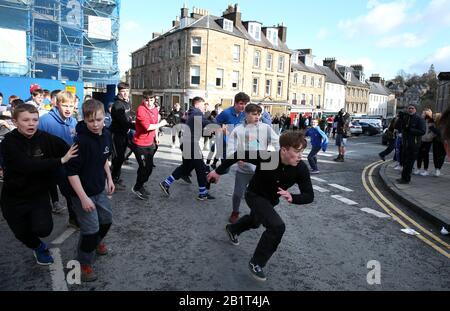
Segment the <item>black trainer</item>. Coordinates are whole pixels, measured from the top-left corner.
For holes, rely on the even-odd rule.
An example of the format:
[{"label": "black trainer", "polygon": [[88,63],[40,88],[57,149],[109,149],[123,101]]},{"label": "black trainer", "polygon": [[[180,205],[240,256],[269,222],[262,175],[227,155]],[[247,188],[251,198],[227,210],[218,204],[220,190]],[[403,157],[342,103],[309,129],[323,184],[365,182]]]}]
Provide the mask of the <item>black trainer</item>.
[{"label": "black trainer", "polygon": [[197,198],[198,200],[203,201],[211,200],[215,200],[216,198],[208,193],[204,194],[199,194]]},{"label": "black trainer", "polygon": [[168,198],[170,195],[170,191],[169,193],[170,185],[169,187],[165,181],[163,181],[159,183],[161,189]]},{"label": "black trainer", "polygon": [[267,280],[267,279],[262,269],[259,265],[255,264],[250,261],[248,266],[252,276],[257,280],[263,282]]},{"label": "black trainer", "polygon": [[135,189],[135,187],[132,187],[132,191],[139,199],[144,200],[145,200],[149,198],[144,192],[146,190],[141,190],[144,188],[139,189]]},{"label": "black trainer", "polygon": [[230,231],[230,224],[226,225],[225,229],[229,239],[230,243],[236,246],[239,245],[238,236]]}]

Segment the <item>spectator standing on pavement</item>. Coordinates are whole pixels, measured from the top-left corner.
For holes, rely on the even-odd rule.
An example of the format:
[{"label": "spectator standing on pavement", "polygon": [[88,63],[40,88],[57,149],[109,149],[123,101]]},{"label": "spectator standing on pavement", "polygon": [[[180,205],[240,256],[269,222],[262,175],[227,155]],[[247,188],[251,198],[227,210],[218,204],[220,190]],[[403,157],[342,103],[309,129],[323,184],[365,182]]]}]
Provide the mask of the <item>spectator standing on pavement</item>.
[{"label": "spectator standing on pavement", "polygon": [[[189,127],[190,133],[183,134],[183,144],[185,149],[190,147],[190,154],[186,155],[187,151],[183,150],[183,157],[182,164],[175,169],[171,175],[167,177],[164,181],[160,182],[160,186],[162,190],[167,197],[170,195],[169,190],[172,184],[184,176],[188,176],[193,169],[196,171],[199,193],[197,197],[198,200],[202,201],[216,199],[208,193],[206,180],[207,168],[204,162],[202,152],[200,148],[200,140],[203,135],[203,130],[206,126],[213,123],[204,117],[205,106],[204,105],[205,102],[203,98],[199,97],[195,97],[193,100],[193,107],[188,112],[188,118],[185,124]],[[202,130],[200,133],[194,130],[196,127]]]},{"label": "spectator standing on pavement", "polygon": [[[68,146],[72,146],[74,142],[74,138],[76,133],[77,120],[72,116],[75,105],[75,99],[72,93],[65,91],[60,91],[56,96],[56,106],[52,108],[49,112],[40,118],[38,129],[60,138],[65,141]],[[56,185],[58,185],[61,192],[66,199],[69,216],[69,225],[76,227],[78,227],[78,224],[75,213],[73,210],[70,194],[70,187],[68,183],[67,176],[64,168],[60,167],[56,172],[55,177],[55,183],[50,189],[53,207],[52,211],[57,214],[61,212],[64,208],[59,202],[57,189]]]},{"label": "spectator standing on pavement", "polygon": [[311,139],[311,150],[308,156],[308,161],[311,168],[311,174],[316,174],[320,173],[317,163],[317,156],[318,152],[322,149],[322,151],[326,152],[328,145],[328,139],[327,135],[323,132],[319,126],[319,122],[317,120],[313,120],[312,127],[307,130],[305,136],[310,137]]},{"label": "spectator standing on pavement", "polygon": [[129,141],[128,134],[134,127],[131,114],[131,106],[129,102],[129,94],[130,86],[126,83],[122,82],[118,84],[118,94],[113,104],[111,111],[111,116],[112,120],[110,129],[112,136],[113,143],[112,166],[112,178],[118,190],[124,190],[125,186],[121,178],[120,180],[122,166],[125,160],[125,154]]},{"label": "spectator standing on pavement", "polygon": [[345,124],[346,122],[344,116],[344,109],[341,109],[338,114],[335,118],[334,121],[336,124],[336,139],[335,143],[339,150],[339,154],[337,158],[333,161],[340,162],[344,162],[344,158],[346,149],[345,150],[346,144],[346,135]]},{"label": "spectator standing on pavement", "polygon": [[401,184],[406,184],[410,183],[411,179],[411,175],[414,164],[417,158],[420,147],[421,142],[421,138],[426,132],[425,126],[425,122],[423,118],[416,114],[417,110],[416,105],[410,104],[407,109],[408,109],[408,113],[405,117],[402,123],[402,152],[404,160],[404,166],[402,172],[402,177],[396,181]]},{"label": "spectator standing on pavement", "polygon": [[76,128],[77,134],[75,141],[79,149],[78,157],[70,160],[65,166],[71,188],[72,201],[80,228],[80,238],[78,246],[78,255],[77,259],[81,265],[81,280],[85,282],[94,281],[97,277],[93,268],[95,257],[95,252],[99,255],[106,255],[108,250],[103,241],[112,224],[112,212],[111,203],[106,194],[111,195],[115,189],[107,159],[110,154],[112,146],[111,136],[108,130],[104,129],[104,104],[96,100],[89,100],[83,104],[82,109],[84,120],[78,123]]},{"label": "spectator standing on pavement", "polygon": [[326,133],[329,137],[330,136],[333,128],[333,119],[335,119],[331,116],[327,116],[329,117],[326,119],[327,124],[326,131]]},{"label": "spectator standing on pavement", "polygon": [[403,121],[405,117],[405,113],[403,111],[399,111],[397,115],[395,126],[395,132],[396,136],[395,145],[395,155],[394,160],[397,161],[397,165],[393,168],[396,170],[403,170],[404,160],[402,153],[402,127]]},{"label": "spectator standing on pavement", "polygon": [[[262,110],[259,105],[252,104],[248,104],[245,108],[246,117],[244,123],[237,126],[232,132],[229,137],[228,146],[231,150],[228,152],[228,156],[233,156],[236,151],[259,151],[268,150],[268,146],[272,146],[275,150],[279,150],[279,135],[273,130],[271,126],[260,121]],[[234,190],[232,198],[232,205],[233,209],[229,219],[229,223],[235,223],[239,218],[239,209],[241,201],[244,196],[246,188],[253,176],[256,168],[253,164],[242,162],[240,160],[236,173]]]},{"label": "spectator standing on pavement", "polygon": [[444,164],[446,154],[443,142],[441,128],[441,113],[436,113],[434,119],[434,125],[429,128],[435,135],[433,142],[433,161],[435,169],[434,177],[438,177],[441,176],[441,170]]},{"label": "spectator standing on pavement", "polygon": [[[424,109],[422,116],[425,121],[426,130],[424,134],[421,139],[421,143],[418,155],[417,162],[417,170],[414,171],[414,175],[429,176],[428,167],[429,169],[429,155],[432,144],[434,139],[436,135],[433,131],[430,130],[430,127],[435,127],[435,125],[431,109]],[[422,163],[425,170],[421,171]]]},{"label": "spectator standing on pavement", "polygon": [[78,149],[74,146],[69,148],[63,140],[47,133],[38,130],[39,112],[35,106],[27,104],[18,104],[13,113],[12,118],[17,128],[7,134],[2,142],[2,154],[4,159],[5,173],[0,203],[3,215],[16,238],[33,251],[38,265],[49,265],[54,262],[47,245],[39,239],[49,236],[53,228],[50,199],[48,189],[53,180],[53,176],[56,170],[76,155]]},{"label": "spectator standing on pavement", "polygon": [[[262,224],[266,229],[262,235],[250,261],[248,267],[253,277],[260,281],[267,281],[263,269],[276,250],[284,234],[286,227],[279,214],[273,209],[279,202],[281,197],[290,203],[300,205],[312,203],[314,199],[314,194],[309,172],[306,165],[301,159],[303,151],[306,147],[307,143],[301,131],[290,131],[282,134],[280,138],[280,152],[259,152],[256,159],[251,157],[251,152],[246,152],[245,157],[238,158],[239,153],[235,153],[235,157],[227,159],[214,171],[208,175],[208,181],[217,182],[230,166],[241,160],[256,165],[256,171],[247,188],[245,197],[251,213],[241,218],[234,224],[226,225],[226,231],[230,242],[234,245],[239,245],[238,236],[247,230],[259,228]],[[301,194],[292,194],[286,190],[297,184],[300,189]],[[264,162],[272,162],[277,161],[275,169],[263,169]]]},{"label": "spectator standing on pavement", "polygon": [[176,144],[176,136],[178,136],[179,143],[181,144],[181,137],[182,133],[178,128],[178,134],[177,131],[177,125],[181,124],[181,119],[183,114],[181,111],[181,107],[179,103],[175,103],[172,111],[169,115],[168,118],[168,122],[169,124],[172,128],[172,149],[176,148],[175,142]]},{"label": "spectator standing on pavement", "polygon": [[137,172],[136,184],[132,187],[132,191],[139,199],[144,200],[148,199],[150,194],[145,188],[144,185],[148,180],[153,170],[153,158],[156,151],[157,130],[167,124],[166,120],[160,121],[160,117],[159,112],[155,104],[156,98],[150,91],[145,91],[143,95],[143,100],[141,104],[137,109],[136,114],[136,131],[133,138],[134,149],[134,153],[139,166]]},{"label": "spectator standing on pavement", "polygon": [[396,138],[395,133],[395,125],[397,121],[397,118],[393,118],[395,119],[392,119],[387,130],[386,131],[386,135],[388,147],[383,151],[379,153],[379,157],[384,161],[385,161],[385,157],[389,155],[395,148],[395,142]]}]

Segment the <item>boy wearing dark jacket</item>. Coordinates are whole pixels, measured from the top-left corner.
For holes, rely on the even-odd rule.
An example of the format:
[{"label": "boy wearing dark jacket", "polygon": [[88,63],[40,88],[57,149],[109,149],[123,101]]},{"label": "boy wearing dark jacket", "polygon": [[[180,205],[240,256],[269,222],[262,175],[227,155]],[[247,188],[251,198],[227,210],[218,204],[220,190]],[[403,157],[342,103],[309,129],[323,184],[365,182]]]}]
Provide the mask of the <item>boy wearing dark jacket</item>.
[{"label": "boy wearing dark jacket", "polygon": [[1,207],[3,215],[18,240],[25,244],[28,248],[33,249],[36,260],[39,265],[51,265],[54,261],[46,244],[39,239],[49,236],[53,228],[53,222],[51,212],[51,206],[49,194],[49,187],[54,180],[52,175],[65,163],[76,156],[77,149],[75,146],[69,147],[63,140],[44,132],[38,131],[39,114],[38,109],[29,104],[20,104],[15,108],[12,118],[17,128],[6,135],[2,143],[2,154],[4,158],[5,172],[1,200]]},{"label": "boy wearing dark jacket", "polygon": [[131,106],[129,102],[129,92],[130,86],[126,83],[122,82],[118,84],[118,94],[111,109],[111,118],[112,120],[110,130],[112,135],[114,151],[112,155],[112,175],[114,183],[118,185],[122,191],[125,187],[120,178],[121,172],[121,168],[125,160],[125,154],[129,139],[128,134],[131,129],[134,129],[131,113]]},{"label": "boy wearing dark jacket", "polygon": [[111,150],[111,138],[109,133],[104,127],[104,107],[102,103],[96,100],[88,100],[83,105],[84,120],[77,125],[77,135],[75,140],[79,148],[79,156],[65,164],[70,185],[73,205],[80,227],[80,241],[78,245],[78,260],[81,265],[81,279],[85,282],[95,281],[97,277],[92,267],[95,260],[95,251],[100,255],[106,255],[108,251],[103,241],[112,224],[112,213],[111,202],[107,197],[105,189],[105,180],[107,180],[107,194],[112,194],[115,188],[107,160]]}]

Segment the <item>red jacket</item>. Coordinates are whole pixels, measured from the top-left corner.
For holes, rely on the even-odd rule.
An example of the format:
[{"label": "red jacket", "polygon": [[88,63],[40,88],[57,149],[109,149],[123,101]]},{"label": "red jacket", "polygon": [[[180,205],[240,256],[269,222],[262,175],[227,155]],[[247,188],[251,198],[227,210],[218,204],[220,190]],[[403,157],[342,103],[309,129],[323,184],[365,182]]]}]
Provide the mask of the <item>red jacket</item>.
[{"label": "red jacket", "polygon": [[159,113],[157,107],[149,109],[145,104],[141,104],[137,109],[136,114],[136,122],[135,126],[136,130],[135,134],[133,138],[133,143],[138,146],[145,147],[151,146],[154,143],[156,130],[148,131],[149,126],[152,124],[158,124]]}]

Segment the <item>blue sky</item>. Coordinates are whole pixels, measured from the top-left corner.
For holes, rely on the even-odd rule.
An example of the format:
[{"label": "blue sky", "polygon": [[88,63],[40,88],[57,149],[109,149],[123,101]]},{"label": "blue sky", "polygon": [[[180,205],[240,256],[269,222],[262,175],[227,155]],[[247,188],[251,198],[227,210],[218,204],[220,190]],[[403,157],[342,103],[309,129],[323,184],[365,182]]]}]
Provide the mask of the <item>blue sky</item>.
[{"label": "blue sky", "polygon": [[256,20],[267,26],[283,23],[288,27],[287,43],[290,49],[305,48],[312,48],[316,63],[321,64],[324,57],[334,57],[341,65],[364,64],[366,76],[376,72],[387,79],[393,78],[401,69],[409,73],[422,73],[428,70],[431,64],[435,65],[436,71],[450,71],[450,0],[316,0],[312,1],[298,0],[285,0],[269,1],[265,0],[217,1],[198,0],[186,1],[122,0],[121,11],[121,28],[119,46],[119,62],[122,73],[130,67],[131,61],[129,56],[131,52],[145,45],[151,38],[151,33],[169,30],[173,19],[180,14],[180,9],[185,2],[191,13],[193,7],[207,9],[211,15],[220,16],[229,4],[238,3],[244,20]]}]

